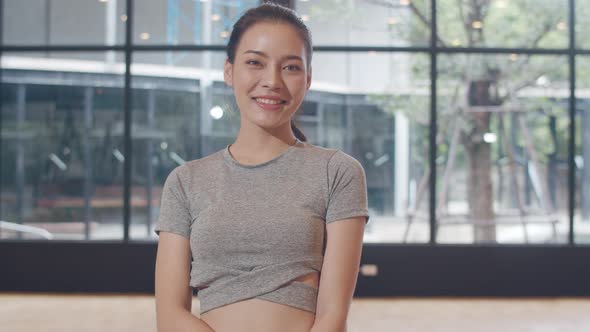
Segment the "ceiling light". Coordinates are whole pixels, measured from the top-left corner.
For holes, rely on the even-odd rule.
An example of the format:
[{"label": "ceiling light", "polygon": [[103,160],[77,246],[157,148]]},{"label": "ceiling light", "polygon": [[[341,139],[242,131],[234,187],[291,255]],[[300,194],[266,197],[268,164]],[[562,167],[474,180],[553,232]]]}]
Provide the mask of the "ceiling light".
[{"label": "ceiling light", "polygon": [[224,112],[222,108],[219,106],[214,106],[210,111],[210,116],[217,120],[221,118],[222,118]]}]

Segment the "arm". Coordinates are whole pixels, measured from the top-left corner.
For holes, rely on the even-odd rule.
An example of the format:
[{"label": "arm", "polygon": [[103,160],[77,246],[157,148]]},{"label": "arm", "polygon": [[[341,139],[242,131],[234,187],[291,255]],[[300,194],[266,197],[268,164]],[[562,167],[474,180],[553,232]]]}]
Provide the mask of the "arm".
[{"label": "arm", "polygon": [[352,217],[327,224],[327,242],[320,280],[315,321],[310,332],[347,332],[346,323],[356,284],[359,268],[365,224],[365,217]]},{"label": "arm", "polygon": [[155,291],[156,305],[157,331],[162,332],[184,331],[189,332],[215,332],[208,324],[191,313],[192,299],[192,290],[189,285],[190,247],[188,238],[169,232],[162,231],[160,235],[157,252],[155,272]]}]

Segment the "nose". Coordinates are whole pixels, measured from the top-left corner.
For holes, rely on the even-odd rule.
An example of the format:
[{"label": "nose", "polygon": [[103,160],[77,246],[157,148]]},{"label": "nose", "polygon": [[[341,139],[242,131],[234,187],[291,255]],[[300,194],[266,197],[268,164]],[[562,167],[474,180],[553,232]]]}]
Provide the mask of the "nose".
[{"label": "nose", "polygon": [[271,89],[274,89],[281,88],[283,84],[281,73],[279,69],[273,67],[269,67],[265,72],[263,79],[263,87]]}]

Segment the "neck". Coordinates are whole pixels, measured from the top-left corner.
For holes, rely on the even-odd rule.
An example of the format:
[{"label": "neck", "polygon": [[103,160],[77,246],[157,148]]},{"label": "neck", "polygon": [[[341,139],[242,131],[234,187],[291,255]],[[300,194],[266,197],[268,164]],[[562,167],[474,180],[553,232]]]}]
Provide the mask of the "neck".
[{"label": "neck", "polygon": [[284,151],[291,146],[295,145],[298,140],[289,127],[288,130],[276,135],[263,131],[254,134],[241,129],[234,143],[231,144],[231,151],[234,155],[246,157],[242,159],[266,159],[271,157]]}]

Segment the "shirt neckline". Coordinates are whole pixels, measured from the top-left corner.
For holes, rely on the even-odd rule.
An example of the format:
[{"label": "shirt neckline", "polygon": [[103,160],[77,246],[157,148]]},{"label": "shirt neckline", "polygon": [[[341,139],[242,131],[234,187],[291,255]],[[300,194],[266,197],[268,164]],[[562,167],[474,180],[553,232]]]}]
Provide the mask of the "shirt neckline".
[{"label": "shirt neckline", "polygon": [[303,145],[303,142],[296,138],[296,142],[292,145],[286,150],[277,156],[265,162],[260,163],[256,164],[243,164],[234,159],[229,152],[229,148],[231,144],[227,144],[223,151],[223,155],[225,160],[232,165],[237,166],[235,167],[245,168],[249,169],[262,167],[269,164],[273,163],[280,159],[289,154],[298,147]]}]

